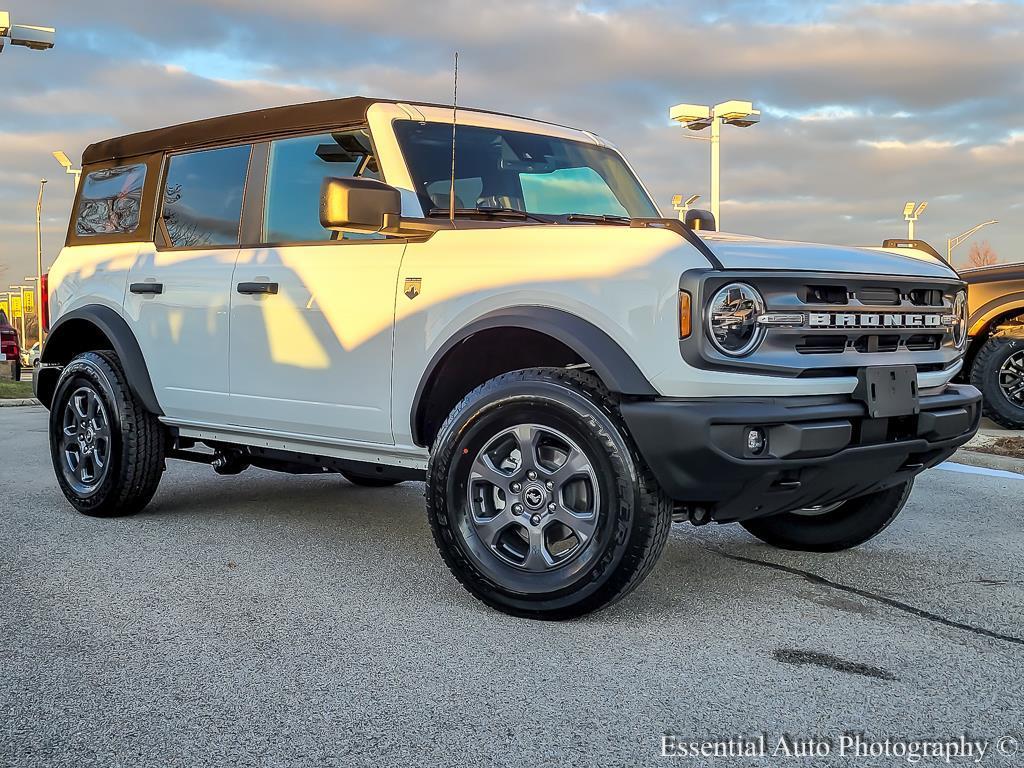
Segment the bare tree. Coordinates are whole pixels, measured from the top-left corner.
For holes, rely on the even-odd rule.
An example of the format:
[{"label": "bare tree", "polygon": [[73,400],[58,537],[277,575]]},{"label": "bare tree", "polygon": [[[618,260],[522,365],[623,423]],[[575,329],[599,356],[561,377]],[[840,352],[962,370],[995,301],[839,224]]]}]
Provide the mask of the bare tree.
[{"label": "bare tree", "polygon": [[980,245],[976,242],[972,243],[968,254],[967,265],[970,268],[994,265],[998,263],[998,259],[997,255],[990,245],[988,241],[983,241]]}]

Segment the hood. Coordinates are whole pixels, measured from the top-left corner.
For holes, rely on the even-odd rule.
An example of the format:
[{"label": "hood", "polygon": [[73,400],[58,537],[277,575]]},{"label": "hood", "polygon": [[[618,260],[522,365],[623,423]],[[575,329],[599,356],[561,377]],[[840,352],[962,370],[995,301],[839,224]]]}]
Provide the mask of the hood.
[{"label": "hood", "polygon": [[700,236],[726,269],[749,270],[793,270],[885,275],[892,276],[918,276],[943,278],[958,277],[951,268],[924,252],[912,251],[899,252],[877,248],[842,246],[767,239],[719,232],[701,232]]}]

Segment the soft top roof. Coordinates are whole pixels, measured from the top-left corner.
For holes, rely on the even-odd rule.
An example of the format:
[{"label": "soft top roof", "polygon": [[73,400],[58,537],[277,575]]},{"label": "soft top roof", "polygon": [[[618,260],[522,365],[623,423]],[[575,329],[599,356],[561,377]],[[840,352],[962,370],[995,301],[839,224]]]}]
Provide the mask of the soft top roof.
[{"label": "soft top roof", "polygon": [[[413,106],[443,107],[451,109],[451,105],[444,105],[357,96],[345,98],[277,107],[205,119],[127,135],[94,143],[88,146],[83,154],[83,166],[171,150],[181,150],[228,142],[257,139],[278,134],[325,129],[363,122],[369,107],[376,103],[404,103]],[[487,112],[483,110],[460,107],[460,111]]]}]

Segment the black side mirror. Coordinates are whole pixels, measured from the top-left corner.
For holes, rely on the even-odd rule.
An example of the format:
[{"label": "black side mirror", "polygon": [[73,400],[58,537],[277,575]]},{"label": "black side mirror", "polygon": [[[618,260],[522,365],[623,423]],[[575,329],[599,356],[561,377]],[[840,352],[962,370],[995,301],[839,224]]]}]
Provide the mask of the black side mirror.
[{"label": "black side mirror", "polygon": [[686,211],[684,220],[684,224],[691,229],[697,231],[716,231],[716,221],[714,215],[709,211],[697,209],[691,209]]},{"label": "black side mirror", "polygon": [[339,231],[379,232],[384,230],[398,228],[401,211],[401,195],[398,189],[376,180],[356,177],[341,178],[329,177],[324,179],[321,189],[320,212],[321,225],[327,229]]}]

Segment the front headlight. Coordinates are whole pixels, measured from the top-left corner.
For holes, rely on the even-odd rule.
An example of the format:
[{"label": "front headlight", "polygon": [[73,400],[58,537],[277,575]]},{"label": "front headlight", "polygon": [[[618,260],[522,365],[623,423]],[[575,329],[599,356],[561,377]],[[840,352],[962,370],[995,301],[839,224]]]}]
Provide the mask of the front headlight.
[{"label": "front headlight", "polygon": [[953,305],[953,333],[954,341],[957,347],[963,349],[967,341],[969,326],[969,310],[967,294],[965,291],[960,291],[955,297]]},{"label": "front headlight", "polygon": [[764,313],[765,307],[763,299],[756,289],[746,283],[732,283],[718,290],[709,302],[706,313],[706,326],[708,337],[717,349],[730,356],[740,357],[751,353],[760,343],[764,335],[763,328],[758,325],[758,318]]}]

